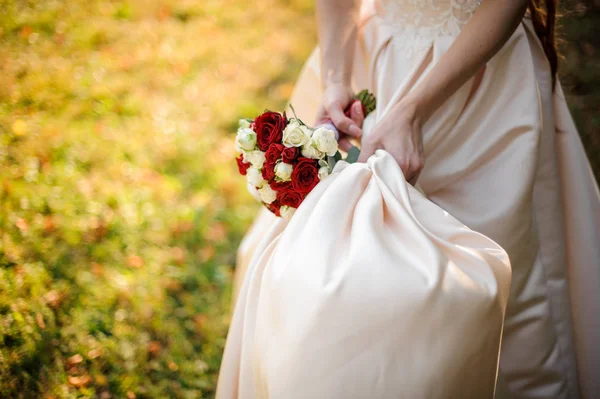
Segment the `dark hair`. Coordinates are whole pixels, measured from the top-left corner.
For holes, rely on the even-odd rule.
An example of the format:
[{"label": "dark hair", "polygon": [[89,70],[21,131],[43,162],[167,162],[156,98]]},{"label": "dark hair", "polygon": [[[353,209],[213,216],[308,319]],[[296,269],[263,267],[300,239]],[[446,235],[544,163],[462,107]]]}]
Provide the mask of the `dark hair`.
[{"label": "dark hair", "polygon": [[553,82],[553,87],[556,80],[556,76],[558,68],[558,55],[555,36],[556,9],[557,5],[557,0],[529,0],[528,8],[536,34],[541,42],[544,52],[549,62],[551,70]]}]

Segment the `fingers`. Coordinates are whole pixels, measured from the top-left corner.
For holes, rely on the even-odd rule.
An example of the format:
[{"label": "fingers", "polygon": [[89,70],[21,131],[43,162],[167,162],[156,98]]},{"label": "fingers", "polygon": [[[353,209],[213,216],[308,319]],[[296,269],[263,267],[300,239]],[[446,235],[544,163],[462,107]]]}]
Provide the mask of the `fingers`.
[{"label": "fingers", "polygon": [[418,178],[420,174],[420,172],[415,175],[409,180],[408,179],[409,184],[412,184],[410,185],[415,186],[418,180]]},{"label": "fingers", "polygon": [[353,137],[359,138],[363,131],[355,124],[353,120],[347,117],[344,113],[342,107],[339,102],[335,102],[326,107],[327,112],[333,123],[339,130]]},{"label": "fingers", "polygon": [[404,158],[398,161],[400,167],[404,175],[407,182],[414,186],[415,185],[422,170],[424,166],[424,157],[420,154],[415,154],[407,158]]},{"label": "fingers", "polygon": [[365,117],[363,113],[363,108],[362,103],[358,102],[360,101],[356,101],[352,104],[350,112],[350,117],[355,124],[360,127],[362,127]]},{"label": "fingers", "polygon": [[377,149],[377,144],[373,143],[366,140],[364,141],[363,141],[359,157],[357,161],[358,162],[360,162],[365,163],[371,155],[373,155]]},{"label": "fingers", "polygon": [[349,139],[346,137],[341,137],[338,143],[339,148],[344,151],[347,152],[353,146]]},{"label": "fingers", "polygon": [[[424,167],[424,158],[422,154],[415,154],[408,157],[397,158],[395,157],[401,169],[406,181],[410,184],[414,186],[417,182],[419,176]],[[377,144],[364,140],[358,160],[358,162],[365,163],[371,155],[373,155],[378,148]]]}]

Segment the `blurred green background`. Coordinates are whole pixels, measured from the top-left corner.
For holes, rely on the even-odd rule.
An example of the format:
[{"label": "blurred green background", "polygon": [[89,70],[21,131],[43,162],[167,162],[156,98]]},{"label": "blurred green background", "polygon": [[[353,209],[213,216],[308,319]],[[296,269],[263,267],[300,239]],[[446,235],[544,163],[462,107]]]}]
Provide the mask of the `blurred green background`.
[{"label": "blurred green background", "polygon": [[[218,0],[32,1],[0,0],[0,397],[13,398],[189,398],[212,397],[228,324],[232,276],[236,248],[258,207],[247,193],[233,161],[232,135],[239,116],[252,116],[265,108],[282,109],[290,95],[297,74],[316,41],[313,0]],[[571,1],[562,7],[562,74],[572,108],[596,172],[600,174],[600,100],[598,10],[594,2]]]}]

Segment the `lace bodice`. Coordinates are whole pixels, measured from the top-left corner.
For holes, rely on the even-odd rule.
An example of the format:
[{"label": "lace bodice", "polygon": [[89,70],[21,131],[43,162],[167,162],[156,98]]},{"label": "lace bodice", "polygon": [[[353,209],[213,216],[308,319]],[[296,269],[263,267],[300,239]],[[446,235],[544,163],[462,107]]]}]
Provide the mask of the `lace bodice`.
[{"label": "lace bodice", "polygon": [[397,35],[402,36],[401,40],[397,41],[397,46],[401,46],[406,56],[411,57],[430,47],[433,39],[443,36],[457,36],[473,15],[483,0],[369,0],[372,11],[387,25],[393,28]]},{"label": "lace bodice", "polygon": [[456,36],[473,15],[482,0],[374,0],[375,9],[377,14],[392,25],[400,30],[422,39],[430,39],[441,36]]}]

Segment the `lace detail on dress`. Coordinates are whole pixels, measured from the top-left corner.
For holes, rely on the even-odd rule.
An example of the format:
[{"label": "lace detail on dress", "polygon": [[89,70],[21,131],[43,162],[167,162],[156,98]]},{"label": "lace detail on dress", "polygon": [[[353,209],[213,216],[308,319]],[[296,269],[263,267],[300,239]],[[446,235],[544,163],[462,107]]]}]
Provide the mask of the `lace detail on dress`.
[{"label": "lace detail on dress", "polygon": [[482,0],[374,0],[376,13],[389,24],[402,33],[405,46],[413,52],[429,46],[432,40],[441,36],[457,36],[476,11]]}]

